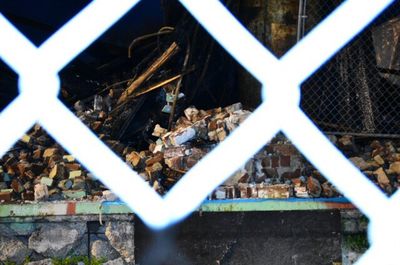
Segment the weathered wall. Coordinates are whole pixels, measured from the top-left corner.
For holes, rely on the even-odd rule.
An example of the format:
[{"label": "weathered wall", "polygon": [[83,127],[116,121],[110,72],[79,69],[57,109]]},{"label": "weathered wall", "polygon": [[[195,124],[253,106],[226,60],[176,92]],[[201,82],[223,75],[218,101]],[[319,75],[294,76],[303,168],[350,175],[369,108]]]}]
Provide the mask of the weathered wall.
[{"label": "weathered wall", "polygon": [[284,265],[288,264],[331,265],[333,261],[341,261],[340,232],[340,212],[334,211],[306,212],[265,212],[229,213],[195,213],[182,223],[166,231],[159,233],[152,233],[139,221],[136,225],[136,259],[141,264],[160,264],[161,259],[166,264],[261,264]]},{"label": "weathered wall", "polygon": [[363,252],[343,243],[343,235],[364,235],[369,221],[356,210],[347,211],[328,210],[326,211],[252,212],[195,213],[183,222],[169,229],[156,233],[150,230],[139,220],[126,215],[103,216],[103,225],[99,221],[99,216],[45,218],[34,220],[29,218],[0,220],[0,265],[7,260],[22,263],[27,256],[33,262],[29,265],[52,264],[51,258],[59,258],[75,256],[84,256],[107,259],[106,265],[135,264],[174,264],[272,264],[283,265],[287,264],[331,265],[342,260],[344,265],[351,265]]},{"label": "weathered wall", "polygon": [[[243,23],[252,34],[272,52],[279,58],[283,55],[296,43],[297,29],[298,6],[299,6],[298,0],[242,0],[240,3],[240,16]],[[261,101],[261,85],[250,74],[241,68],[238,75],[238,84],[240,101],[247,107],[256,107]]]},{"label": "weathered wall", "polygon": [[135,264],[134,247],[134,225],[133,216],[125,216],[119,218],[105,218],[103,225],[89,217],[83,217],[76,220],[67,217],[56,220],[52,219],[36,220],[37,221],[21,219],[13,221],[8,219],[5,223],[0,220],[0,263],[8,261],[20,264],[27,258],[35,265],[37,261],[43,261],[42,264],[52,264],[52,259],[57,259],[76,256],[87,256],[99,260],[103,259],[114,263],[111,264]]},{"label": "weathered wall", "polygon": [[351,265],[355,263],[366,250],[365,241],[367,241],[367,236],[368,220],[362,213],[357,210],[349,210],[345,211],[341,211],[341,220],[342,242],[342,265]]}]

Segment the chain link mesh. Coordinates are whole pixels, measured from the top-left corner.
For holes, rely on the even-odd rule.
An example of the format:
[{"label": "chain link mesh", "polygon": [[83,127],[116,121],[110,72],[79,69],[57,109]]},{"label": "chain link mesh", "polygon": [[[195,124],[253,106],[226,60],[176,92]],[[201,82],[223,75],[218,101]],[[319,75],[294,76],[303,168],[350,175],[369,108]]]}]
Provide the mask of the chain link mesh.
[{"label": "chain link mesh", "polygon": [[[366,135],[391,135],[400,137],[400,124],[397,122],[400,118],[399,104],[400,96],[398,92],[400,85],[400,62],[399,58],[400,46],[400,3],[398,2],[385,11],[347,45],[342,49],[327,63],[302,85],[302,108],[322,130],[327,132]],[[334,10],[342,1],[303,1],[302,15],[299,21],[300,34],[309,32],[316,24]]]}]

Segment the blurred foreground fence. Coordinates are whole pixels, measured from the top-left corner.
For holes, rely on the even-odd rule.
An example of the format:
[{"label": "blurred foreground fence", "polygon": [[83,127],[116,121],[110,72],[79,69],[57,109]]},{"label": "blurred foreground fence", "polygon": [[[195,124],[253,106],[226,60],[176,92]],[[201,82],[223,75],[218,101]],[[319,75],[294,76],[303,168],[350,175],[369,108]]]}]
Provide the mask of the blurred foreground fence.
[{"label": "blurred foreground fence", "polygon": [[[197,164],[162,199],[146,183],[110,150],[57,99],[59,88],[59,71],[139,1],[132,0],[107,1],[98,0],[92,2],[82,11],[39,47],[35,46],[18,31],[4,16],[0,15],[0,56],[20,77],[20,94],[0,115],[0,128],[8,128],[0,133],[0,157],[36,122],[40,122],[48,132],[102,182],[109,187],[149,226],[155,229],[162,229],[182,220],[195,210],[213,189],[230,176],[277,133],[281,130],[311,162],[348,198],[371,220],[369,234],[371,241],[371,248],[361,260],[362,264],[398,264],[398,239],[400,235],[396,228],[400,219],[398,212],[400,196],[398,192],[389,199],[339,152],[310,120],[308,114],[321,125],[338,130],[346,124],[354,131],[369,132],[396,132],[394,127],[384,126],[398,121],[390,115],[396,115],[395,94],[381,94],[374,98],[373,93],[394,89],[397,81],[396,69],[392,65],[390,51],[386,52],[385,37],[389,38],[388,28],[395,26],[395,20],[389,20],[372,27],[370,33],[364,32],[327,65],[320,69],[323,64],[389,5],[395,1],[385,0],[348,0],[279,60],[263,47],[232,15],[218,0],[184,0],[180,1],[220,44],[256,78],[263,84],[264,102],[241,125],[236,131]],[[299,108],[300,95],[299,85],[308,80],[303,86],[303,107],[306,114]],[[315,102],[316,106],[305,106],[304,102]],[[334,113],[340,120],[329,119]],[[317,75],[307,80],[319,68]],[[330,100],[320,103],[325,98]],[[358,47],[357,42],[364,43]],[[377,120],[388,120],[383,123]]]}]

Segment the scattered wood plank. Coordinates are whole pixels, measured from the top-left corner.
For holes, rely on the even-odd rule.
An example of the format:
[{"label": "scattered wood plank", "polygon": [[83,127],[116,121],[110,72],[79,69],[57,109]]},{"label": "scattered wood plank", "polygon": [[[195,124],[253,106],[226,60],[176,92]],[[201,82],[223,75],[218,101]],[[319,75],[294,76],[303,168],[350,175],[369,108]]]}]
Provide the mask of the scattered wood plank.
[{"label": "scattered wood plank", "polygon": [[117,105],[119,105],[125,101],[137,88],[141,85],[151,76],[162,66],[175,54],[176,54],[179,49],[179,48],[176,42],[173,42],[162,55],[153,62],[139,77],[135,79],[132,83],[122,94],[119,98],[117,102]]}]

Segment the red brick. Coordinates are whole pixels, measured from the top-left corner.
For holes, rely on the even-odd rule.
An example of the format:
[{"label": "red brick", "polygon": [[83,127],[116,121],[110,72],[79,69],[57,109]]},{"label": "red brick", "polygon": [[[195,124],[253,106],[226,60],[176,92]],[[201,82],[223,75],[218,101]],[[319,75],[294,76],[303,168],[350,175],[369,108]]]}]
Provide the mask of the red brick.
[{"label": "red brick", "polygon": [[226,189],[226,195],[228,199],[232,199],[236,198],[236,191],[234,186],[227,186]]},{"label": "red brick", "polygon": [[280,157],[280,166],[283,167],[290,167],[291,163],[289,162],[291,162],[291,158],[290,156],[282,155]]},{"label": "red brick", "polygon": [[285,172],[282,174],[282,178],[286,179],[290,179],[299,178],[301,174],[301,170],[299,169],[294,170],[296,171],[291,171]]},{"label": "red brick", "polygon": [[25,192],[23,193],[22,194],[22,199],[25,201],[34,201],[34,193],[32,192]]},{"label": "red brick", "polygon": [[293,145],[289,144],[277,144],[273,145],[273,153],[276,154],[283,155],[287,156],[294,155],[298,154],[298,152],[296,148]]},{"label": "red brick", "polygon": [[238,185],[239,189],[240,198],[248,198],[247,189],[247,185],[249,184],[245,184],[241,183]]},{"label": "red brick", "polygon": [[11,200],[11,192],[7,191],[5,192],[0,192],[0,201],[10,202]]},{"label": "red brick", "polygon": [[267,178],[275,178],[279,176],[278,171],[277,173],[277,168],[264,168],[263,170]]},{"label": "red brick", "polygon": [[247,188],[247,192],[248,198],[257,198],[258,196],[256,185],[251,185]]},{"label": "red brick", "polygon": [[274,145],[272,144],[268,145],[267,144],[266,149],[267,153],[270,154],[274,153]]},{"label": "red brick", "polygon": [[271,167],[271,161],[270,157],[265,157],[264,159],[263,157],[261,164],[263,168],[267,168]]},{"label": "red brick", "polygon": [[257,184],[258,198],[273,198],[277,199],[278,198],[282,199],[286,199],[290,197],[291,190],[290,186],[285,184],[267,185],[261,184]]},{"label": "red brick", "polygon": [[271,166],[272,168],[276,168],[279,167],[279,156],[272,156],[271,159]]}]

